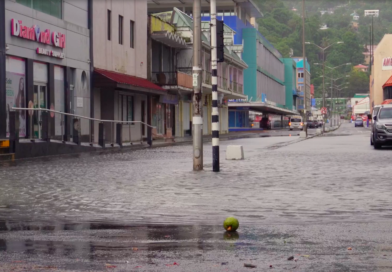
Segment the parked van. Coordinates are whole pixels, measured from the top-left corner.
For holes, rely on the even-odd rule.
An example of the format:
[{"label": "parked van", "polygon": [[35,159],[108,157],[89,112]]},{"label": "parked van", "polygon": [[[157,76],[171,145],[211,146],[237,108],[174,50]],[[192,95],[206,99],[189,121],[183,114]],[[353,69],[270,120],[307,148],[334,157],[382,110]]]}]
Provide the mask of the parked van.
[{"label": "parked van", "polygon": [[292,116],[290,120],[289,125],[290,130],[299,129],[299,130],[303,130],[303,120],[301,116]]}]

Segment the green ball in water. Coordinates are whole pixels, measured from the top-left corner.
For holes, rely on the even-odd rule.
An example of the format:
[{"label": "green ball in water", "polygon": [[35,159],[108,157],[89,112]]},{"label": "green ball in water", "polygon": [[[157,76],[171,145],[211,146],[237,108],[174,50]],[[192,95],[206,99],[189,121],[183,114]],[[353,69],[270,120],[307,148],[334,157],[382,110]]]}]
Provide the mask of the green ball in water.
[{"label": "green ball in water", "polygon": [[237,219],[233,217],[228,217],[224,222],[223,227],[224,225],[225,230],[229,232],[234,232],[238,229],[239,225],[239,223]]}]

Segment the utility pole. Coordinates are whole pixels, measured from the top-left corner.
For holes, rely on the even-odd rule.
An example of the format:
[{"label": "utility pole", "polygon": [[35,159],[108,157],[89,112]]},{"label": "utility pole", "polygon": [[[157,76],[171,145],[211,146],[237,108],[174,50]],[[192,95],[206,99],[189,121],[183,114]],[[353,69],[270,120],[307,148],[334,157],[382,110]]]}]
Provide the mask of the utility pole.
[{"label": "utility pole", "polygon": [[216,0],[211,0],[210,4],[211,28],[211,60],[212,82],[212,142],[213,164],[213,172],[220,172],[219,147],[219,132],[220,128],[219,123],[218,94],[218,89],[217,66],[218,62],[217,55],[217,23],[216,14],[217,16],[216,7]]},{"label": "utility pole", "polygon": [[0,29],[2,30],[0,33],[0,139],[6,139],[7,121],[6,97],[6,39],[5,28],[6,30],[5,21],[5,0],[0,0]]},{"label": "utility pole", "polygon": [[192,127],[193,143],[193,171],[199,171],[203,170],[203,121],[202,98],[202,92],[201,88],[202,78],[201,55],[202,46],[201,41],[201,0],[194,0],[193,5],[193,21],[194,25],[193,34],[193,87],[194,91],[193,100],[193,117],[192,121],[193,129]]},{"label": "utility pole", "polygon": [[[326,105],[325,104],[325,50],[323,50],[323,107],[324,109]],[[324,115],[323,122],[323,133],[325,133],[325,114],[322,115]]]},{"label": "utility pole", "polygon": [[306,116],[307,94],[307,85],[306,68],[307,70],[306,61],[305,41],[305,0],[302,0],[303,16],[302,15],[303,31],[303,40],[302,44],[303,48],[303,59],[304,79],[304,101],[303,120],[304,124],[303,129],[307,137],[307,127],[306,122],[307,116]]},{"label": "utility pole", "polygon": [[333,71],[330,72],[332,72],[331,79],[331,89],[330,104],[331,114],[330,127],[332,127],[333,126],[332,121],[333,123],[332,119],[333,121]]},{"label": "utility pole", "polygon": [[374,17],[372,14],[372,21],[371,40],[372,40],[371,43],[372,43],[371,50],[371,65],[370,63],[371,67],[373,65],[374,51],[373,45],[374,43]]}]

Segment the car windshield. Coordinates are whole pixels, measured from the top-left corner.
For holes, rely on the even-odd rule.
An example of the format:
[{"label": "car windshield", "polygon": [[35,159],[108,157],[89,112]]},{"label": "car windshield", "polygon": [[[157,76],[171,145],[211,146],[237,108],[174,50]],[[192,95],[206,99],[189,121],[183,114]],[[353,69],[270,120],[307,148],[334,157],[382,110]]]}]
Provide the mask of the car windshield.
[{"label": "car windshield", "polygon": [[291,119],[291,122],[301,122],[301,119],[293,118],[295,119]]},{"label": "car windshield", "polygon": [[357,118],[356,121],[362,121],[362,118]]},{"label": "car windshield", "polygon": [[392,108],[385,108],[381,109],[379,116],[379,119],[392,119]]}]

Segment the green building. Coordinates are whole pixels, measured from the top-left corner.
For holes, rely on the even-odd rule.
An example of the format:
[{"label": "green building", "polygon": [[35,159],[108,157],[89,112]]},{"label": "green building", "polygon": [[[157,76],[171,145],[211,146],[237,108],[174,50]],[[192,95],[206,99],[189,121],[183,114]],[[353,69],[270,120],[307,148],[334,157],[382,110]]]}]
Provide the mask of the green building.
[{"label": "green building", "polygon": [[296,77],[297,71],[296,73],[297,68],[296,63],[292,58],[283,58],[282,60],[284,64],[285,74],[285,78],[284,82],[286,95],[285,104],[286,108],[291,110],[296,111],[298,106],[297,103],[297,99],[299,95],[299,91],[297,90]]}]

